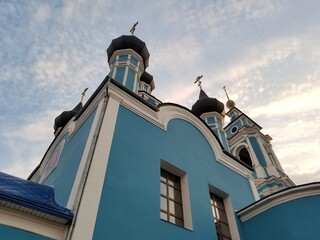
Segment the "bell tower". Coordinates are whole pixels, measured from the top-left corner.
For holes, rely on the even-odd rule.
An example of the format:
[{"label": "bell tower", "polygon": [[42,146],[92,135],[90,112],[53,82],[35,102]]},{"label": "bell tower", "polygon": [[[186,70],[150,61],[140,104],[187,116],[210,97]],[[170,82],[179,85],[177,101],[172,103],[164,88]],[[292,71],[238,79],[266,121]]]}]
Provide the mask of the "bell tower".
[{"label": "bell tower", "polygon": [[262,127],[260,126],[245,114],[237,108],[235,106],[235,101],[230,100],[225,87],[224,87],[228,100],[226,104],[229,110],[226,114],[231,120],[229,124],[224,128],[227,136],[227,140],[230,148],[230,152],[248,165],[254,169],[253,176],[255,178],[255,182],[260,198],[288,187],[294,186],[294,184],[285,173],[281,165],[272,148],[271,141],[272,139],[269,135],[261,133]]}]

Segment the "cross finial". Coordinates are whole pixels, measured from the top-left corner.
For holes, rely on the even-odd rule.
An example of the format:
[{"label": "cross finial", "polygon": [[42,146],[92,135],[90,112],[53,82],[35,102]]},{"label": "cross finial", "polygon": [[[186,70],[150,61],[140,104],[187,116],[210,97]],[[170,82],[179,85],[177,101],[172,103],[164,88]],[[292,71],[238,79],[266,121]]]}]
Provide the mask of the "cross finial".
[{"label": "cross finial", "polygon": [[87,90],[89,89],[87,88],[85,88],[81,95],[81,99],[80,101],[82,104],[82,102]]},{"label": "cross finial", "polygon": [[226,86],[223,87],[223,88],[226,94],[228,100],[226,104],[226,106],[230,109],[234,108],[236,104],[235,103],[232,99],[231,101],[226,90]]},{"label": "cross finial", "polygon": [[226,86],[223,87],[223,88],[226,94],[228,101],[230,101],[228,94],[226,90]]},{"label": "cross finial", "polygon": [[136,27],[138,24],[138,22],[136,22],[132,27],[130,31],[130,32],[132,35],[133,36],[136,29]]},{"label": "cross finial", "polygon": [[198,85],[202,91],[202,85],[201,87],[202,82],[199,80],[204,76],[202,75],[196,77],[196,82],[195,80],[194,84],[198,83]]}]

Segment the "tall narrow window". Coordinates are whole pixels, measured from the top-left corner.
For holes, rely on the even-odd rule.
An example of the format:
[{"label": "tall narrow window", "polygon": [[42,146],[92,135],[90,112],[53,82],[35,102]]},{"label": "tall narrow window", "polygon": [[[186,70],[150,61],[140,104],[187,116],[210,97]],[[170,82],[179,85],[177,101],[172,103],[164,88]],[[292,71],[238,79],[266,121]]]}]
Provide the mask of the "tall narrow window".
[{"label": "tall narrow window", "polygon": [[174,224],[184,227],[183,210],[182,203],[181,186],[180,177],[176,176],[165,170],[161,168],[161,178],[160,185],[161,183],[160,204],[160,215],[161,219],[165,220]]},{"label": "tall narrow window", "polygon": [[210,193],[211,203],[214,219],[217,235],[219,240],[231,239],[231,236],[225,208],[224,204],[223,199],[216,195],[212,193]]}]

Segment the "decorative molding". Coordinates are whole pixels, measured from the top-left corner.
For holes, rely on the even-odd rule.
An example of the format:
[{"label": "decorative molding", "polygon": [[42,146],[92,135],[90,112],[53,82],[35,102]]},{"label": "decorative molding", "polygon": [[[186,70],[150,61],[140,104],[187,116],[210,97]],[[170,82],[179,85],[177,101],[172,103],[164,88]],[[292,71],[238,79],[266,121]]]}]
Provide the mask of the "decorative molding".
[{"label": "decorative molding", "polygon": [[249,180],[250,186],[253,193],[253,194],[255,201],[256,201],[260,200],[260,196],[257,190],[257,188],[254,180],[252,176]]},{"label": "decorative molding", "polygon": [[119,102],[123,106],[152,123],[163,129],[164,129],[164,126],[159,123],[157,116],[157,112],[151,109],[147,105],[140,101],[135,98],[111,83],[109,84],[108,85],[108,95],[110,96]]},{"label": "decorative molding", "polygon": [[240,218],[242,222],[246,221],[252,218],[261,213],[262,213],[271,208],[286,202],[305,197],[311,196],[320,195],[320,182],[309,184],[290,188],[283,190],[267,197],[259,201],[244,209],[237,212],[237,214]]},{"label": "decorative molding", "polygon": [[250,175],[251,171],[225,154],[223,152],[219,142],[214,136],[210,130],[208,130],[208,126],[205,124],[197,117],[189,111],[177,105],[160,105],[158,112],[153,110],[143,103],[111,83],[108,86],[108,95],[120,102],[120,104],[141,117],[160,128],[166,131],[169,121],[176,118],[184,120],[188,122],[198,129],[206,139],[210,145],[217,160],[220,163],[241,175],[247,178],[248,174]]},{"label": "decorative molding", "polygon": [[[240,151],[242,148],[246,148],[248,150],[249,148],[248,144],[243,142],[240,142],[242,143],[238,143],[240,144],[235,146],[237,147],[234,147],[233,151],[233,155],[237,157],[238,156]],[[251,156],[250,151],[248,151],[249,153],[251,158]]]},{"label": "decorative molding", "polygon": [[69,141],[73,136],[80,128],[86,120],[91,113],[96,109],[98,105],[105,97],[105,92],[106,90],[104,86],[97,95],[90,103],[90,104],[81,115],[75,122],[76,126],[74,131],[68,138]]},{"label": "decorative molding", "polygon": [[[236,134],[234,135],[229,139],[228,140],[230,146],[234,145],[236,141],[237,142],[238,141],[245,135],[256,136],[254,137],[259,138],[263,140],[267,143],[270,144],[270,141],[273,139],[268,135],[266,133],[266,135],[261,132],[259,127],[255,125],[249,127],[247,126],[241,126]],[[234,125],[231,124],[228,128],[229,130],[229,128]]]},{"label": "decorative molding", "polygon": [[101,195],[108,164],[109,156],[118,113],[120,103],[111,96],[108,99],[107,107],[104,116],[92,159],[92,160],[86,181],[85,187],[81,197],[79,209],[75,216],[74,227],[70,233],[71,235],[71,239],[92,239],[94,231],[99,205]]},{"label": "decorative molding", "polygon": [[233,240],[240,240],[240,237],[237,223],[235,217],[235,215],[233,211],[233,208],[230,196],[226,196],[228,197],[223,198],[224,203],[227,217],[229,225],[230,233]]},{"label": "decorative molding", "polygon": [[98,138],[99,125],[102,121],[103,107],[105,107],[106,102],[105,104],[106,99],[102,99],[104,100],[101,100],[97,108],[95,116],[89,133],[79,166],[77,172],[71,192],[68,200],[67,207],[67,208],[72,209],[73,209],[76,199],[78,196],[80,189],[81,182],[85,180],[83,178],[85,174],[86,173],[83,172],[88,171],[87,166],[89,159],[90,155],[92,154],[95,143],[95,141],[94,140]]},{"label": "decorative molding", "polygon": [[[110,58],[109,62],[109,66],[114,60],[116,60],[117,57],[121,55],[131,55],[138,60],[138,65],[136,69],[134,70],[139,71],[140,69],[141,73],[144,72],[144,64],[140,64],[143,63],[144,63],[144,61],[141,56],[134,51],[135,50],[129,49],[122,49],[120,50],[116,50],[112,55]],[[129,61],[130,63],[130,59],[128,58],[127,62]],[[111,70],[115,67],[114,65]],[[127,66],[128,66],[131,64],[129,63]]]},{"label": "decorative molding", "polygon": [[20,211],[15,209],[11,209],[1,205],[0,212],[0,224],[24,230],[36,234],[50,238],[59,240],[65,239],[66,234],[68,226],[63,224],[56,223],[32,214],[32,212],[28,213],[24,213]]},{"label": "decorative molding", "polygon": [[211,147],[215,156],[217,161],[227,167],[247,178],[247,174],[251,174],[251,171],[225,154],[223,152],[218,141],[214,136],[211,131],[208,130],[207,126],[194,115],[185,109],[174,105],[166,105],[160,107],[159,112],[159,120],[161,124],[165,126],[165,131],[169,121],[176,118],[182,119],[190,123],[199,130],[206,139]]},{"label": "decorative molding", "polygon": [[[208,186],[209,188],[209,194],[212,193],[218,196],[223,199],[223,201],[225,208],[226,213],[229,226],[229,228],[232,239],[236,240],[240,240],[239,232],[238,227],[235,216],[232,204],[231,199],[229,195],[223,191],[209,184]],[[213,217],[213,212],[212,215]]]},{"label": "decorative molding", "polygon": [[184,228],[185,228],[192,231],[193,230],[192,217],[191,207],[190,198],[188,179],[187,173],[184,171],[169,163],[164,160],[160,160],[160,167],[165,170],[179,177],[180,177],[181,189],[182,198],[183,210]]}]

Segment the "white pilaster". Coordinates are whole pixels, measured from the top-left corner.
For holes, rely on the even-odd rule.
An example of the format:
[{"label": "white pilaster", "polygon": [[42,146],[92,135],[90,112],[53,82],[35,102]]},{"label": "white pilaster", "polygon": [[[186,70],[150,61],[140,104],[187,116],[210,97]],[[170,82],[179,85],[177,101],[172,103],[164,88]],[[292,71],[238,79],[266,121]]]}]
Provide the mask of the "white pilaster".
[{"label": "white pilaster", "polygon": [[272,146],[269,142],[269,148],[272,154],[277,165],[277,167],[280,171],[284,172],[284,171],[281,164],[274,151],[273,150]]},{"label": "white pilaster", "polygon": [[84,170],[88,160],[89,154],[92,149],[93,141],[95,136],[99,122],[99,120],[103,116],[101,116],[105,99],[102,99],[98,106],[96,110],[96,113],[89,134],[85,147],[80,163],[76,176],[69,198],[67,206],[67,208],[72,209],[73,209],[75,200],[77,197],[79,191],[79,187],[81,183],[84,179],[83,180],[84,174]]},{"label": "white pilaster", "polygon": [[255,184],[253,180],[249,177],[251,176],[248,176],[248,178],[250,185],[254,198],[256,201],[260,200],[260,197]]},{"label": "white pilaster", "polygon": [[119,102],[111,97],[109,97],[106,110],[97,142],[97,143],[88,175],[80,203],[79,209],[76,218],[75,223],[71,237],[71,239],[78,240],[82,240],[92,239],[94,231],[97,214],[106,172],[109,158],[114,131],[119,107]]},{"label": "white pilaster", "polygon": [[267,164],[266,169],[269,175],[272,176],[272,175],[278,177],[280,177],[280,175],[273,164],[267,152],[266,151],[265,147],[264,147],[262,142],[260,138],[257,137],[257,141],[260,148],[262,152],[264,157]]}]

